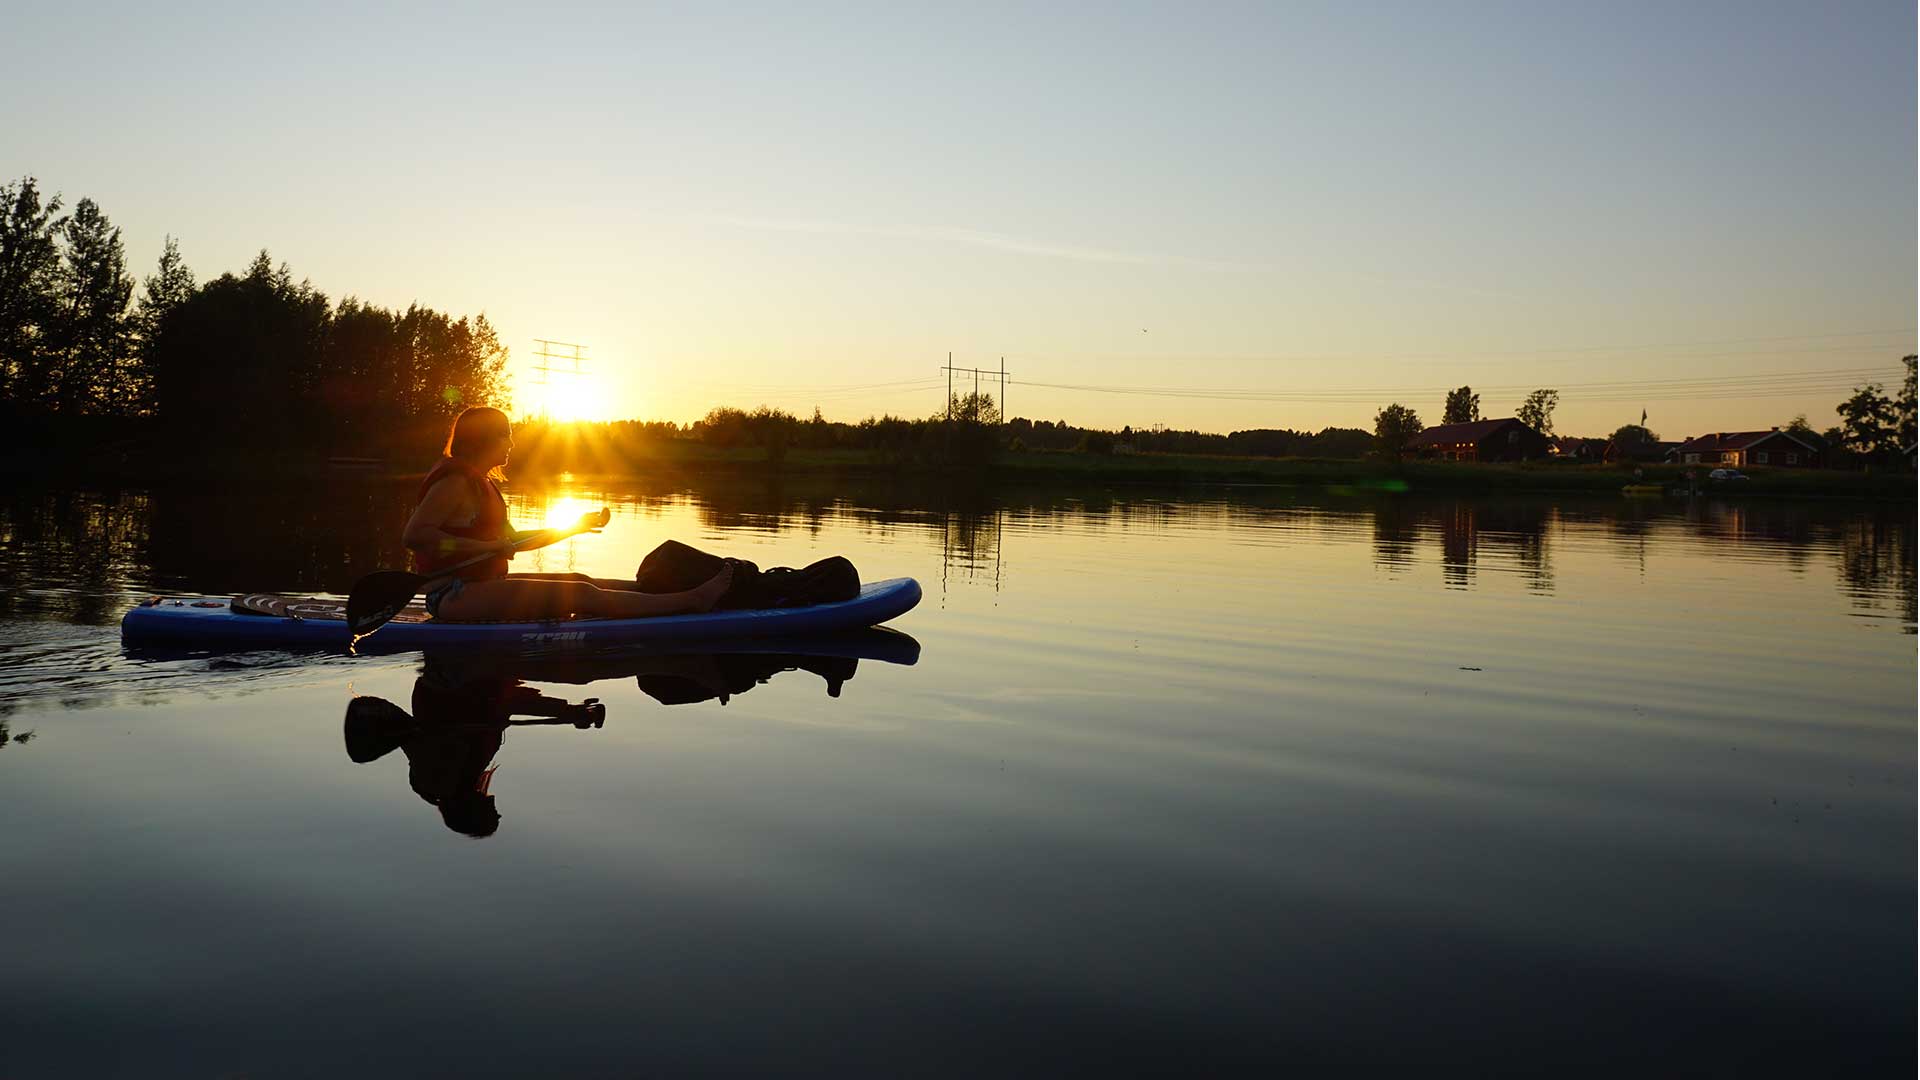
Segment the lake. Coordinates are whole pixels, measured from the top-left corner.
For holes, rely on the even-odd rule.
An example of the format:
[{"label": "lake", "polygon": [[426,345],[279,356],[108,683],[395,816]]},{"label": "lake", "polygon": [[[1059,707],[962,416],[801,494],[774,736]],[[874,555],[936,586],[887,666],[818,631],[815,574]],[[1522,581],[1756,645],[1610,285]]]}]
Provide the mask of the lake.
[{"label": "lake", "polygon": [[[582,479],[509,489],[518,524],[611,506],[609,529],[516,561],[516,568],[623,576],[668,537],[775,566],[847,554],[868,578],[916,576],[926,599],[887,634],[823,655],[791,650],[527,657],[127,654],[117,618],[150,593],[344,592],[358,575],[399,561],[406,485],[341,477],[266,496],[216,488],[16,491],[0,496],[0,1076],[156,1076],[1253,1073],[1426,1065],[1464,1072],[1910,1073],[1915,1043],[1915,518],[1912,504],[1454,497],[1255,487],[971,492],[924,480],[834,486],[731,481],[697,491]],[[552,721],[500,731],[508,707]]]}]

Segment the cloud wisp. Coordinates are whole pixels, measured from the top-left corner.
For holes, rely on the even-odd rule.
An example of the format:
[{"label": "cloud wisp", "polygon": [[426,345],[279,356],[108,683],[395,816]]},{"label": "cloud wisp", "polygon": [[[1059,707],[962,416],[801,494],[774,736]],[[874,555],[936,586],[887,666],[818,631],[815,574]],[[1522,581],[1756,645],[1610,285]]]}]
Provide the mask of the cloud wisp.
[{"label": "cloud wisp", "polygon": [[746,218],[721,216],[702,218],[707,223],[723,227],[772,232],[862,236],[940,243],[989,249],[1009,253],[1084,262],[1119,265],[1176,267],[1229,272],[1261,272],[1273,269],[1263,265],[1162,254],[1131,252],[1057,244],[999,233],[948,227],[904,225],[887,226],[834,222]]}]

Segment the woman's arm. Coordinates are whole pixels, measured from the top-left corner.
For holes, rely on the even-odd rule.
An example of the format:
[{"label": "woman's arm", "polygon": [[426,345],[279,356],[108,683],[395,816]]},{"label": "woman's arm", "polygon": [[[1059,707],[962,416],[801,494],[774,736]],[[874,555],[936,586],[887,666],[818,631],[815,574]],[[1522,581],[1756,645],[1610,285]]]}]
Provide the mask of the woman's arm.
[{"label": "woman's arm", "polygon": [[494,552],[511,556],[514,549],[510,538],[498,541],[488,541],[455,536],[442,530],[440,526],[454,520],[473,516],[475,512],[465,481],[457,476],[446,476],[436,483],[416,508],[403,533],[403,544],[414,551],[444,557],[471,556]]},{"label": "woman's arm", "polygon": [[561,529],[521,530],[509,530],[509,536],[515,543],[517,550],[528,551],[548,546],[583,532],[604,528],[610,519],[610,511],[604,509],[585,514],[571,527]]}]

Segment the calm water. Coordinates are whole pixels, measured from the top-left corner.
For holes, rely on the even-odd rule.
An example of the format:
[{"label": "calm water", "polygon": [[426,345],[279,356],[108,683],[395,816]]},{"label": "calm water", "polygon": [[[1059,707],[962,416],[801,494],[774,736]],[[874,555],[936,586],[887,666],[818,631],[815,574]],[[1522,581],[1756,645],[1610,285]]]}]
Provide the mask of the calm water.
[{"label": "calm water", "polygon": [[[1479,1072],[1910,1073],[1915,1040],[1915,525],[1912,507],[1379,497],[1242,487],[963,496],[922,486],[675,491],[581,483],[512,497],[521,523],[611,504],[613,527],[518,565],[617,576],[670,536],[773,566],[846,553],[871,577],[917,576],[927,599],[894,626],[914,638],[840,643],[841,655],[530,658],[126,655],[117,616],[150,592],[335,591],[397,557],[404,489],[344,481],[288,500],[213,490],[0,495],[0,1076],[678,1075],[692,1072],[1086,1074],[1324,1071],[1326,1066],[1429,1064]],[[429,798],[470,791],[487,766],[497,832],[481,840],[456,832]],[[506,707],[562,720],[497,732]]]}]

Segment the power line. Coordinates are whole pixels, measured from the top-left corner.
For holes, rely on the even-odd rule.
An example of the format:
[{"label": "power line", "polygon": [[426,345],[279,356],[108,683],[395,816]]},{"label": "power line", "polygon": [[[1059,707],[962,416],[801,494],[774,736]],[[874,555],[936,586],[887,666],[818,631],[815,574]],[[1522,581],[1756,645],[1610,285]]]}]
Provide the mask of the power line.
[{"label": "power line", "polygon": [[[1069,384],[1017,380],[1020,384],[1063,389],[1164,396],[1246,397],[1250,399],[1277,396],[1289,398],[1389,393],[1406,394],[1443,393],[1456,389],[1451,385],[1405,386],[1348,386],[1298,390],[1259,388],[1135,386],[1108,384]],[[1830,369],[1820,371],[1759,373],[1734,376],[1702,376],[1676,379],[1624,380],[1578,383],[1556,382],[1552,388],[1566,390],[1695,386],[1705,388],[1817,381],[1823,384],[1838,379],[1860,379],[1888,375],[1888,368],[1879,367]],[[1538,383],[1481,384],[1481,391],[1531,390],[1539,387]]]},{"label": "power line", "polygon": [[[1243,354],[1102,354],[1108,358],[1121,357],[1137,359],[1201,359],[1255,361],[1318,360],[1333,361],[1444,359],[1467,357],[1514,357],[1629,352],[1657,349],[1685,349],[1719,345],[1760,344],[1790,341],[1819,341],[1832,339],[1916,334],[1916,328],[1837,332],[1819,334],[1608,345],[1534,347],[1502,350],[1474,349],[1397,352],[1342,352]],[[1868,344],[1758,351],[1746,350],[1726,353],[1690,354],[1695,357],[1733,355],[1785,355],[1811,352],[1864,351],[1904,346]]]},{"label": "power line", "polygon": [[[1706,396],[1807,393],[1846,389],[1848,385],[1890,375],[1888,369],[1875,367],[1800,373],[1779,373],[1726,377],[1560,384],[1551,388],[1589,400],[1609,399],[1619,395]],[[1363,403],[1397,397],[1413,397],[1448,392],[1453,387],[1350,387],[1303,390],[1257,390],[1192,387],[1150,387],[1009,380],[1018,384],[1048,389],[1136,396],[1223,400],[1322,403]],[[1505,384],[1481,387],[1483,392],[1514,392],[1535,389],[1535,384]]]}]

